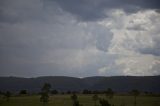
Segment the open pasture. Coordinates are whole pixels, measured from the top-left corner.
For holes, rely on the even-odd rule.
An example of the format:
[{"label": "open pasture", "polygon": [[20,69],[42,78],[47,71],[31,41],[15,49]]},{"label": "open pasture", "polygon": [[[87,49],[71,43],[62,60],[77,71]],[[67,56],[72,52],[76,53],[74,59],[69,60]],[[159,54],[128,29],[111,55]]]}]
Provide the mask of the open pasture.
[{"label": "open pasture", "polygon": [[[3,98],[1,96],[0,101],[0,106],[43,106],[43,103],[40,102],[40,96],[36,96],[38,95],[34,96],[17,96],[11,97],[9,101],[7,101]],[[54,96],[50,96],[48,104],[45,106],[72,106],[72,101],[70,97],[72,95],[52,95]],[[114,104],[114,106],[134,106],[134,97],[132,96],[114,96],[113,99],[108,99],[109,103]],[[160,106],[160,97],[144,96],[138,96],[137,99],[137,106]],[[94,95],[85,95],[79,94],[78,97],[79,102],[84,106],[94,106],[94,101],[92,100],[92,96]],[[99,95],[100,98],[104,98],[107,99],[104,95]],[[97,100],[97,106],[101,106],[100,105]]]}]

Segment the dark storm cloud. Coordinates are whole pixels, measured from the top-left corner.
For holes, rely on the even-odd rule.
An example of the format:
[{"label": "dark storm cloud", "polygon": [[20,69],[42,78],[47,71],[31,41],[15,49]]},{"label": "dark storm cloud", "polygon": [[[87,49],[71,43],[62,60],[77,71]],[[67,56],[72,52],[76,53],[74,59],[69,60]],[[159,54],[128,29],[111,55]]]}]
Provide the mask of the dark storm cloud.
[{"label": "dark storm cloud", "polygon": [[52,1],[57,3],[64,11],[68,11],[70,13],[74,15],[79,19],[85,21],[92,21],[102,19],[106,17],[106,11],[110,10],[111,9],[122,9],[129,13],[135,12],[142,9],[159,9],[160,7],[160,1],[158,0],[48,0],[43,2],[52,2]]},{"label": "dark storm cloud", "polygon": [[16,0],[12,1],[8,0],[1,0],[0,3],[0,22],[2,23],[6,23],[13,24],[32,20],[33,21],[43,21],[47,18],[44,16],[46,16],[45,12],[43,10],[43,2],[40,0],[26,0],[28,1],[20,0]]},{"label": "dark storm cloud", "polygon": [[[14,1],[2,0],[0,2],[0,22],[10,22],[8,23],[22,22],[26,20],[38,20],[43,21],[47,19],[46,16],[48,14],[46,14],[48,7],[54,9],[59,6],[63,11],[68,12],[75,16],[78,20],[89,21],[93,21],[103,19],[107,17],[106,12],[107,11],[113,9],[122,9],[129,13],[135,12],[142,9],[160,9],[160,1],[158,0],[39,0],[31,1],[33,0],[26,1],[22,1],[18,0]],[[41,11],[39,11],[40,8],[38,7],[42,6]],[[57,13],[60,12],[58,9]]]}]

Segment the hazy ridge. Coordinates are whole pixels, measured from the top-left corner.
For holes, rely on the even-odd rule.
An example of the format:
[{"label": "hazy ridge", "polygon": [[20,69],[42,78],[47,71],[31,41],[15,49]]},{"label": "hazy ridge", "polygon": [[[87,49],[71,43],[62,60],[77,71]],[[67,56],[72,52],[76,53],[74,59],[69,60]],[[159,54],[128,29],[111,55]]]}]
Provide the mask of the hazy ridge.
[{"label": "hazy ridge", "polygon": [[118,76],[107,77],[97,76],[91,77],[79,78],[63,76],[46,76],[44,77],[29,78],[13,77],[0,77],[0,91],[7,91],[5,90],[14,91],[18,91],[24,89],[25,89],[31,92],[39,92],[41,88],[44,83],[49,83],[52,85],[52,89],[54,89],[64,91],[70,90],[73,91],[77,91],[85,89],[92,90],[104,90],[108,88],[111,88],[116,91],[123,92],[127,92],[133,89],[137,89],[141,91],[158,92],[160,92],[160,76]]}]

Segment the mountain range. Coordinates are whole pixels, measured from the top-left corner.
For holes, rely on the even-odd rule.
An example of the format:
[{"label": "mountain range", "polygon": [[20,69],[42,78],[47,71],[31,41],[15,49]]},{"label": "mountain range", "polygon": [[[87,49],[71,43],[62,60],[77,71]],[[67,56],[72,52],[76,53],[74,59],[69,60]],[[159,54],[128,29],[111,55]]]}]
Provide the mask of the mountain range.
[{"label": "mountain range", "polygon": [[31,78],[13,77],[0,77],[0,91],[18,91],[24,89],[25,89],[31,92],[39,92],[44,83],[50,83],[52,87],[52,89],[55,89],[61,91],[69,91],[67,90],[74,91],[79,91],[84,89],[93,90],[106,90],[107,88],[111,88],[115,91],[120,92],[127,92],[133,89],[137,89],[141,91],[146,91],[151,92],[160,93],[160,76],[113,76],[109,77],[101,76],[88,77],[82,78],[69,77],[65,76],[46,76],[42,77]]}]

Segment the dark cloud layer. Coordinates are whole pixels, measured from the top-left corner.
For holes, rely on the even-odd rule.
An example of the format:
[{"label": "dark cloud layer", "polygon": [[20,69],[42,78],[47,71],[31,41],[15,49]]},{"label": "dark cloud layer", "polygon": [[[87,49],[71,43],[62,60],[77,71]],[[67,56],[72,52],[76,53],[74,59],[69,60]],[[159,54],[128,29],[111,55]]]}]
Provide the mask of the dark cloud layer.
[{"label": "dark cloud layer", "polygon": [[124,11],[131,13],[129,12],[134,12],[143,9],[159,9],[160,7],[160,1],[158,0],[65,0],[67,1],[61,0],[48,0],[44,2],[52,2],[52,1],[57,3],[64,11],[68,11],[70,13],[74,15],[79,19],[85,21],[92,21],[102,19],[106,17],[106,11],[113,9],[121,9],[126,10]]},{"label": "dark cloud layer", "polygon": [[[112,9],[122,9],[129,13],[130,13],[145,9],[160,9],[160,1],[158,0],[41,0],[40,3],[36,0],[33,2],[30,0],[28,2],[20,1],[13,1],[11,2],[7,0],[1,0],[0,3],[0,22],[8,22],[13,23],[18,22],[22,22],[25,20],[29,20],[31,19],[44,21],[45,20],[46,20],[45,14],[46,15],[45,11],[48,7],[53,9],[53,10],[58,6],[64,11],[68,12],[75,16],[78,20],[87,21],[92,21],[99,20],[103,19],[107,17],[106,12]],[[39,7],[34,5],[42,5],[43,7],[41,11],[41,12],[37,10],[37,7]],[[60,12],[59,9],[58,12]],[[29,11],[24,11],[27,10]]]}]

